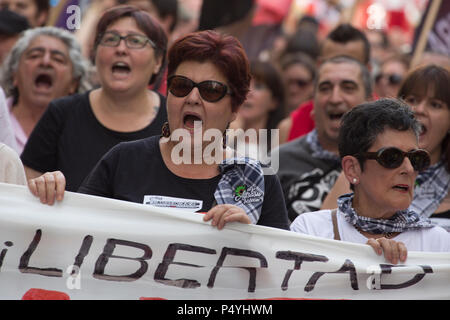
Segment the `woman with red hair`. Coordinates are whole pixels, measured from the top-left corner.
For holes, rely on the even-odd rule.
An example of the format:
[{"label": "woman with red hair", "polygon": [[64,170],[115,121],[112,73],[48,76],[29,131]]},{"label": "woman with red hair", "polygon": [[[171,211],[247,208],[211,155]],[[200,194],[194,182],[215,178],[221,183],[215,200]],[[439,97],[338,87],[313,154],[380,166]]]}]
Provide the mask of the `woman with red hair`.
[{"label": "woman with red hair", "polygon": [[[280,184],[276,175],[264,175],[262,166],[258,161],[247,158],[236,158],[229,148],[225,147],[223,139],[228,125],[233,121],[249,90],[250,78],[249,63],[243,48],[236,38],[211,31],[204,31],[189,34],[175,42],[168,53],[167,110],[168,122],[164,124],[161,136],[155,136],[137,141],[122,143],[111,149],[100,161],[81,186],[78,192],[163,207],[173,207],[193,212],[206,212],[204,219],[221,230],[230,221],[288,229],[288,219]],[[50,184],[55,173],[49,173],[30,182],[30,190],[44,202],[52,202],[55,197],[62,199],[62,190]]]}]

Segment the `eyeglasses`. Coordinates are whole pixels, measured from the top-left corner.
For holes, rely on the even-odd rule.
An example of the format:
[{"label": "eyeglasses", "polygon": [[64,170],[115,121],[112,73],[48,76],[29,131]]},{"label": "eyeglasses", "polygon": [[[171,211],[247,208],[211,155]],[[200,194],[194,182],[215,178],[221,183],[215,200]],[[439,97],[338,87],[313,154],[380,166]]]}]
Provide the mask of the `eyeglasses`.
[{"label": "eyeglasses", "polygon": [[386,168],[390,169],[394,169],[400,167],[405,157],[408,157],[415,171],[419,172],[425,170],[430,164],[430,159],[429,155],[427,151],[422,149],[418,149],[406,152],[394,147],[389,147],[380,149],[376,152],[366,152],[359,155],[362,158],[375,160],[381,165]]},{"label": "eyeglasses", "polygon": [[154,42],[143,35],[135,34],[129,34],[125,36],[122,36],[114,32],[105,32],[101,37],[99,43],[104,46],[115,47],[119,46],[121,40],[124,40],[127,47],[131,49],[140,49],[144,47],[148,42],[153,48],[157,48]]},{"label": "eyeglasses", "polygon": [[216,102],[223,98],[227,94],[232,94],[226,85],[218,81],[208,80],[197,83],[186,77],[177,75],[175,75],[168,78],[168,89],[170,93],[177,97],[185,97],[192,91],[194,87],[198,88],[200,95],[205,101],[212,102]]},{"label": "eyeglasses", "polygon": [[375,81],[378,83],[382,78],[387,77],[388,81],[390,85],[396,85],[402,82],[403,78],[401,75],[397,74],[385,74],[381,73],[376,76]]}]

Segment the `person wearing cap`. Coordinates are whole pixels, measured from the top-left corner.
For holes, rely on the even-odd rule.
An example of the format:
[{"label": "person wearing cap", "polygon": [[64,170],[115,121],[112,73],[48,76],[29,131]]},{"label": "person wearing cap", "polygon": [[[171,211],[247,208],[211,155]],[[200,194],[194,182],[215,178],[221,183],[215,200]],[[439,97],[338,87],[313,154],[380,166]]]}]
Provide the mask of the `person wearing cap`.
[{"label": "person wearing cap", "polygon": [[256,8],[256,3],[252,0],[204,0],[202,3],[199,20],[198,31],[207,30],[214,30],[219,33],[232,35],[241,41],[246,32],[250,27]]},{"label": "person wearing cap", "polygon": [[41,27],[46,25],[49,16],[50,6],[49,0],[0,0],[0,9],[6,9],[15,12],[20,15],[26,18],[31,27]]},{"label": "person wearing cap", "polygon": [[7,55],[10,51],[19,38],[22,31],[24,31],[30,27],[26,18],[12,11],[8,10],[0,10],[0,64],[3,62]]}]

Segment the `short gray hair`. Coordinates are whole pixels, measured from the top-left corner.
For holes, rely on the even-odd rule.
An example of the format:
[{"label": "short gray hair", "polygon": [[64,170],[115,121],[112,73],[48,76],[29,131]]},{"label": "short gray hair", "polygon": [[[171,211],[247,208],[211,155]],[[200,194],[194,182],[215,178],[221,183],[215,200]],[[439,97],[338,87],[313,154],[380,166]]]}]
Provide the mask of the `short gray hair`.
[{"label": "short gray hair", "polygon": [[77,92],[81,93],[90,89],[91,85],[89,81],[89,76],[90,64],[88,60],[84,58],[81,52],[81,47],[74,36],[70,32],[60,28],[49,26],[29,29],[25,31],[13,47],[3,63],[0,75],[0,84],[4,89],[6,96],[13,96],[16,101],[18,97],[18,93],[13,84],[14,75],[17,71],[19,66],[19,62],[22,55],[36,37],[44,35],[56,38],[62,41],[67,46],[69,54],[69,58],[73,67],[73,79],[77,79],[79,82]]}]

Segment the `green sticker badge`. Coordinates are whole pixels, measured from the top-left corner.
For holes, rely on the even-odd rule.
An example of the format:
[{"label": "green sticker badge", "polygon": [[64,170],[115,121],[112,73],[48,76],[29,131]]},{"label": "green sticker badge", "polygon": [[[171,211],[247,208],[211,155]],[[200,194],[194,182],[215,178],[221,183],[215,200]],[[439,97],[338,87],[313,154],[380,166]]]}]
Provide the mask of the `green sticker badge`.
[{"label": "green sticker badge", "polygon": [[235,190],[235,194],[237,197],[241,197],[242,195],[246,190],[246,186],[245,185],[242,185],[238,186]]}]

